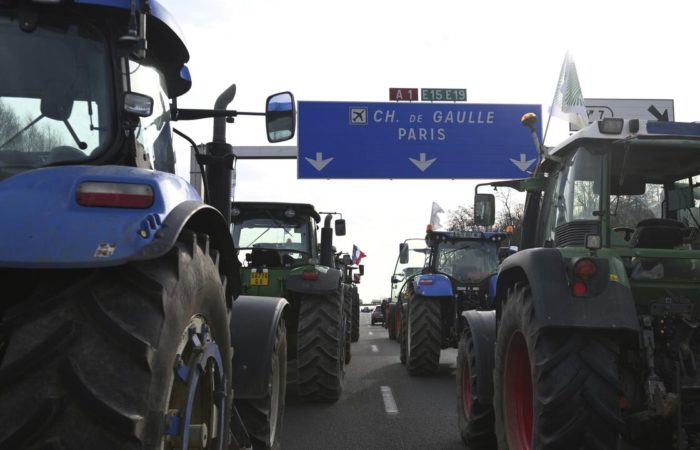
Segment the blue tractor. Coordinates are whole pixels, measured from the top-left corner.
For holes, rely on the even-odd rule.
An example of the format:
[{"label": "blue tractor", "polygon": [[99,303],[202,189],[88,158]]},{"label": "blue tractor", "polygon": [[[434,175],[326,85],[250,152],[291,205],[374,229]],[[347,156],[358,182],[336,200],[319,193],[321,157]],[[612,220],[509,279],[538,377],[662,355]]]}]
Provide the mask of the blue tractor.
[{"label": "blue tractor", "polygon": [[[433,231],[429,225],[425,239],[426,248],[421,250],[425,255],[425,263],[422,270],[406,279],[398,296],[396,309],[399,313],[401,362],[405,364],[410,375],[426,375],[434,373],[438,370],[441,348],[457,348],[463,328],[462,314],[470,310],[491,310],[495,290],[495,275],[499,262],[499,246],[509,235],[502,232],[461,231]],[[408,244],[403,242],[400,246],[400,264],[409,262]]]},{"label": "blue tractor", "polygon": [[[286,360],[284,299],[240,297],[239,265],[229,230],[233,148],[225,141],[225,125],[238,115],[265,115],[270,143],[292,138],[295,126],[294,100],[290,92],[269,96],[265,113],[246,113],[226,109],[236,93],[234,84],[219,97],[213,110],[180,109],[176,100],[192,86],[186,65],[189,53],[170,15],[158,2],[145,0],[0,0],[0,207],[4,212],[0,227],[0,403],[0,448],[132,449],[195,448],[269,448],[278,446],[284,399]],[[191,185],[175,174],[176,164],[172,141],[172,121],[214,118],[214,139],[196,159],[204,168],[205,202]]]}]

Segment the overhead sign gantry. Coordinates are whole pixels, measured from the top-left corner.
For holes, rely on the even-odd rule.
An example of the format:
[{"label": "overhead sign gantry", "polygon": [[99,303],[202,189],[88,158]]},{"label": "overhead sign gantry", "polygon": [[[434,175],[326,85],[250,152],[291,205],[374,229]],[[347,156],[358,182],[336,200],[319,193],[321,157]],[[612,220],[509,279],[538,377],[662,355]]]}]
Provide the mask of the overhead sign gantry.
[{"label": "overhead sign gantry", "polygon": [[535,162],[537,155],[528,130],[520,125],[520,117],[527,112],[540,113],[541,105],[507,104],[427,103],[327,102],[300,101],[298,107],[298,178],[385,179],[500,179],[525,177]]}]

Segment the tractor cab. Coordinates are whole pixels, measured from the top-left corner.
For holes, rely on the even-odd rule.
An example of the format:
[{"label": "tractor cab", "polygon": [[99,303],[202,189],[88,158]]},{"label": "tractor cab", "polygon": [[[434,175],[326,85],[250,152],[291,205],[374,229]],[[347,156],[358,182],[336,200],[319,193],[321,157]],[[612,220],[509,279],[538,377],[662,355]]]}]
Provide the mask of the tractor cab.
[{"label": "tractor cab", "polygon": [[234,202],[232,208],[232,218],[231,231],[235,245],[239,252],[239,258],[244,267],[253,268],[290,268],[305,265],[319,257],[316,242],[316,226],[320,221],[320,217],[311,204],[293,204]]}]

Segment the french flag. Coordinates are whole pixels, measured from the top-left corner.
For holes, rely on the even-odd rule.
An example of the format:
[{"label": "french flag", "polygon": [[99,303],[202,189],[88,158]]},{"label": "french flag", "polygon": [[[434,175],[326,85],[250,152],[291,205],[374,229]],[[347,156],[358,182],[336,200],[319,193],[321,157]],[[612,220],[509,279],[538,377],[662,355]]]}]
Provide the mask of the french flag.
[{"label": "french flag", "polygon": [[356,264],[360,264],[362,258],[368,256],[363,252],[355,245],[353,245],[352,258],[353,264],[358,265]]}]

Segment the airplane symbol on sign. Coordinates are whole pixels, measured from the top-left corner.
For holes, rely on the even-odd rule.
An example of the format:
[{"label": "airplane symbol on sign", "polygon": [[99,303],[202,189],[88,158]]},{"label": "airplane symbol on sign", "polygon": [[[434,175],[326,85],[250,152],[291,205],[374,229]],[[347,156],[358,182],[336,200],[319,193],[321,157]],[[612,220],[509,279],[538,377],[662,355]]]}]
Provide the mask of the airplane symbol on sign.
[{"label": "airplane symbol on sign", "polygon": [[367,108],[360,108],[354,107],[356,108],[350,108],[350,123],[354,125],[359,124],[367,124]]}]

